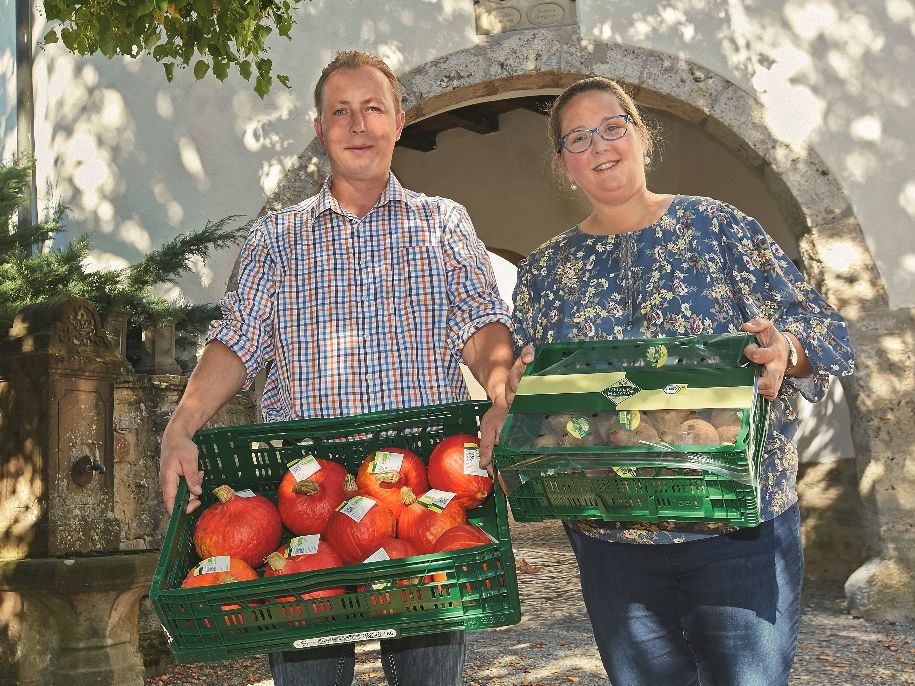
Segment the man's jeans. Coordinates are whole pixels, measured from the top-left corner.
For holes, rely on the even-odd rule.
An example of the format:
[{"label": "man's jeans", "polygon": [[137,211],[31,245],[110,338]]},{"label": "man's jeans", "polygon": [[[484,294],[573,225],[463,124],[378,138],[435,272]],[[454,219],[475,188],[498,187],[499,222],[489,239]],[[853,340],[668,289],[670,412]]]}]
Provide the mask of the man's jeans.
[{"label": "man's jeans", "polygon": [[[381,641],[381,660],[389,686],[461,686],[465,652],[465,633],[459,631]],[[270,654],[269,658],[275,686],[351,686],[354,678],[355,657],[353,644],[343,644],[298,651]]]},{"label": "man's jeans", "polygon": [[755,528],[693,542],[654,545],[609,543],[566,529],[579,564],[583,593],[601,658],[612,684],[626,686],[782,686],[787,684],[798,638],[803,562],[797,504],[778,517]]}]

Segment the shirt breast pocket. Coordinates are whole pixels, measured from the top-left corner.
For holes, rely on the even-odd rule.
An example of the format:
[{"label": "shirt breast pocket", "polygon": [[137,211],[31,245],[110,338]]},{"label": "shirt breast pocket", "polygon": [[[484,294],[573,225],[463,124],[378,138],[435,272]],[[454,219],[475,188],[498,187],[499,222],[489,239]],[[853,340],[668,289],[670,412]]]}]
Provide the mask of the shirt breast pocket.
[{"label": "shirt breast pocket", "polygon": [[400,248],[399,260],[394,275],[394,306],[406,332],[419,336],[430,335],[443,331],[448,309],[448,298],[445,271],[442,254],[439,245],[413,245]]}]

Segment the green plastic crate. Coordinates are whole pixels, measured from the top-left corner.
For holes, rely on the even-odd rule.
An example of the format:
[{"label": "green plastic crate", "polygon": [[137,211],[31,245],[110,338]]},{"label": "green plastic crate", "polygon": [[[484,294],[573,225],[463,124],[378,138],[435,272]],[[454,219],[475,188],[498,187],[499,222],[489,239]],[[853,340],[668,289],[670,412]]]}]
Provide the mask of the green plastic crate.
[{"label": "green plastic crate", "polygon": [[[189,516],[185,512],[188,495],[185,481],[181,481],[149,597],[171,641],[171,649],[179,662],[200,662],[331,644],[511,625],[520,621],[520,605],[504,495],[496,483],[493,496],[480,507],[468,512],[468,521],[482,527],[497,542],[476,548],[194,589],[179,588],[188,570],[199,561],[192,544],[192,531],[199,513],[214,500],[212,489],[226,482],[235,489],[247,488],[275,500],[275,493],[290,460],[305,454],[334,459],[354,474],[366,455],[385,446],[410,449],[425,460],[439,440],[456,433],[478,434],[479,421],[489,404],[473,401],[361,415],[356,417],[227,427],[200,431],[195,436],[204,477],[202,506]],[[301,595],[321,588],[346,586],[345,595],[302,601]],[[292,535],[284,531],[284,542]]]},{"label": "green plastic crate", "polygon": [[[768,418],[768,402],[755,392],[757,370],[741,352],[753,339],[745,334],[722,335],[638,340],[595,341],[540,345],[524,377],[542,377],[533,383],[538,392],[516,397],[495,451],[495,460],[505,483],[513,517],[522,522],[559,518],[651,522],[721,522],[743,528],[759,524],[759,471]],[[752,405],[742,412],[742,425],[734,444],[689,446],[671,445],[662,441],[631,446],[543,444],[543,417],[571,415],[595,422],[608,415],[617,416],[624,402],[643,389],[658,394],[671,385],[684,385],[690,392],[719,394],[733,389],[747,397],[752,392]],[[625,381],[611,380],[605,389],[595,379],[614,379],[625,372]]]}]

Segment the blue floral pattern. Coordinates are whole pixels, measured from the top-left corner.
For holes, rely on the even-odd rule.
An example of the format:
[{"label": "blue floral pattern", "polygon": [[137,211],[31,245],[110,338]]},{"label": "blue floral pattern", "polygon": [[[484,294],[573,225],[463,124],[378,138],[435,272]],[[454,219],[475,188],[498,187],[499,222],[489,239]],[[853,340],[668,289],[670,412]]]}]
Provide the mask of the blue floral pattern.
[{"label": "blue floral pattern", "polygon": [[[597,339],[647,338],[737,332],[741,323],[758,316],[772,320],[779,330],[793,332],[802,343],[814,373],[807,378],[786,378],[771,411],[761,475],[761,513],[763,522],[778,516],[796,502],[797,451],[791,441],[796,431],[796,417],[786,398],[797,393],[813,403],[825,397],[831,377],[852,374],[855,361],[844,319],[804,279],[797,268],[755,220],[726,203],[703,197],[676,196],[665,214],[652,225],[630,233],[601,236],[589,235],[576,226],[547,242],[520,263],[514,298],[513,330],[517,351],[526,344]],[[727,525],[668,523],[654,524],[590,521],[572,523],[581,532],[611,541],[646,543],[684,542],[732,530]]]}]

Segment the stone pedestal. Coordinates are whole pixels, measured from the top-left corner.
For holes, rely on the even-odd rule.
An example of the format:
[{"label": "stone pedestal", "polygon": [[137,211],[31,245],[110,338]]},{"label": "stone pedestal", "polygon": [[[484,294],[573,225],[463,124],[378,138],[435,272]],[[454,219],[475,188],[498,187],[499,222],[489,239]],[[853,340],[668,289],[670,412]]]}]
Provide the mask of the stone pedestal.
[{"label": "stone pedestal", "polygon": [[26,308],[18,314],[7,339],[0,341],[0,560],[117,551],[121,532],[113,511],[113,436],[112,427],[114,379],[124,370],[93,306],[82,298],[47,302]]},{"label": "stone pedestal", "polygon": [[857,352],[857,372],[844,384],[851,400],[852,433],[855,444],[860,493],[868,515],[871,533],[876,538],[877,556],[855,571],[848,579],[845,586],[849,607],[853,613],[869,619],[915,622],[915,474],[915,334],[915,309],[878,311],[858,316],[851,327],[852,340]]},{"label": "stone pedestal", "polygon": [[0,686],[142,686],[144,682],[143,662],[138,650],[137,623],[139,601],[148,591],[156,565],[157,552],[77,558],[54,558],[0,562]]}]

